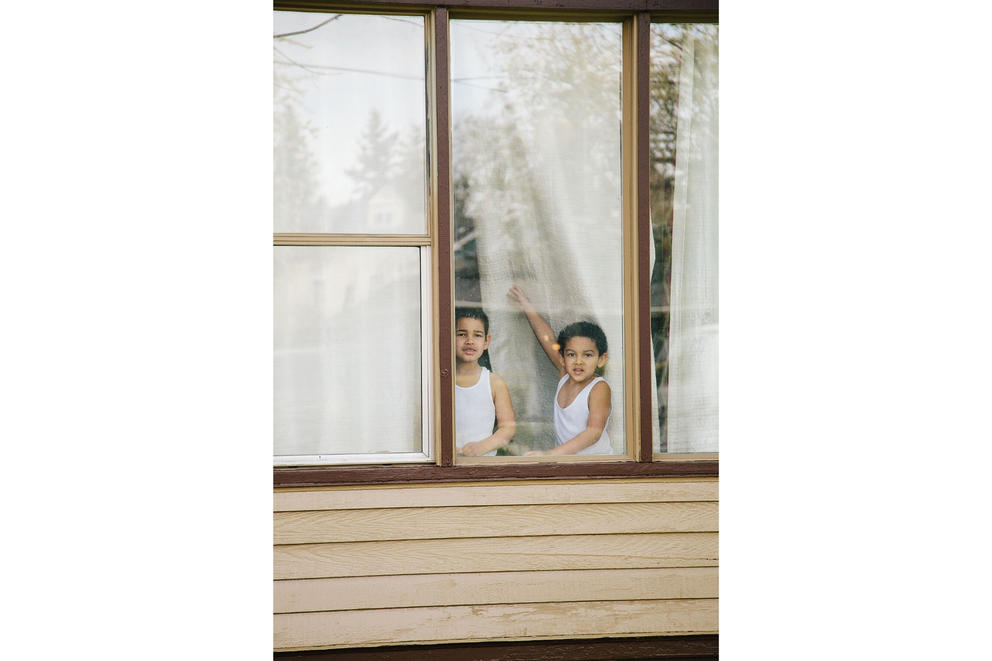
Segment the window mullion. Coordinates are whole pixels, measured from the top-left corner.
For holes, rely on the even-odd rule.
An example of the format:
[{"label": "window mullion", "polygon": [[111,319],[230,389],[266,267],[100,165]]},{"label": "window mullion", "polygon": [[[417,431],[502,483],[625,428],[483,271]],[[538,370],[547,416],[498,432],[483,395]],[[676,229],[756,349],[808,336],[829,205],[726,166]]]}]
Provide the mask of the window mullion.
[{"label": "window mullion", "polygon": [[431,12],[429,24],[430,80],[428,92],[432,119],[431,165],[433,233],[437,304],[436,309],[437,384],[436,430],[438,463],[443,466],[453,466],[454,430],[454,373],[451,343],[453,321],[452,304],[453,298],[451,190],[450,181],[450,101],[449,78],[449,22],[447,8],[438,7]]},{"label": "window mullion", "polygon": [[630,17],[624,24],[623,102],[623,159],[626,260],[625,308],[630,321],[626,326],[625,340],[629,348],[627,409],[629,453],[636,461],[651,462],[653,458],[652,394],[654,387],[654,371],[652,362],[650,305],[651,255],[651,236],[649,197],[649,106],[650,16],[649,12],[640,12]]},{"label": "window mullion", "polygon": [[650,13],[641,11],[633,18],[634,38],[634,69],[633,92],[635,107],[634,133],[636,143],[633,151],[635,160],[636,221],[638,242],[636,255],[637,285],[636,309],[638,360],[637,371],[639,402],[639,444],[635,458],[643,462],[652,462],[653,454],[652,393],[655,388],[654,366],[652,359],[651,313],[651,271],[650,256],[651,226],[649,196],[650,110],[649,102],[650,96]]}]

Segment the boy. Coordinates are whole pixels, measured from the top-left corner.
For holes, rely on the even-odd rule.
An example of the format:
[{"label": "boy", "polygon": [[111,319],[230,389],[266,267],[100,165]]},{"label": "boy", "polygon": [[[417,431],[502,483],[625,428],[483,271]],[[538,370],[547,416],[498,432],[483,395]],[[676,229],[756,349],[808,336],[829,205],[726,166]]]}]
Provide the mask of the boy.
[{"label": "boy", "polygon": [[560,374],[554,402],[554,425],[556,445],[553,449],[544,451],[538,450],[529,451],[524,455],[593,454],[612,454],[612,449],[606,429],[611,409],[611,392],[609,384],[596,373],[607,362],[607,340],[601,328],[593,322],[584,321],[571,324],[561,331],[556,342],[550,325],[539,314],[524,293],[517,285],[513,285],[507,295],[525,314],[538,341]]}]

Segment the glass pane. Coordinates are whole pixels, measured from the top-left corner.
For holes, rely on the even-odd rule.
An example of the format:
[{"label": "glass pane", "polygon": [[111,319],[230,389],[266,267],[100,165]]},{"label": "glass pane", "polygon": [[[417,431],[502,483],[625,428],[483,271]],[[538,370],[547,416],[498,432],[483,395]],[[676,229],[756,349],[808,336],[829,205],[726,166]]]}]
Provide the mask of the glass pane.
[{"label": "glass pane", "polygon": [[655,24],[651,26],[650,206],[656,262],[652,271],[651,314],[657,394],[654,448],[657,453],[718,452],[718,26],[713,24]]},{"label": "glass pane", "polygon": [[[454,20],[450,23],[456,306],[482,307],[489,316],[491,341],[488,349],[494,371],[506,381],[517,423],[514,440],[498,452],[507,454],[570,449],[570,430],[595,418],[584,396],[572,400],[574,387],[592,385],[594,364],[579,377],[561,373],[543,349],[519,301],[507,298],[512,285],[517,285],[555,336],[572,322],[591,321],[601,328],[607,342],[605,364],[600,370],[610,396],[605,434],[581,452],[596,454],[624,453],[623,243],[621,197],[621,25],[613,23],[510,22]],[[569,414],[569,423],[555,432],[555,402],[580,402]],[[456,420],[469,414],[459,409],[456,398]],[[565,397],[555,399],[560,381]],[[602,408],[593,397],[593,412]]]},{"label": "glass pane", "polygon": [[275,232],[394,233],[426,233],[426,135],[424,18],[420,16],[380,16],[276,11],[274,15],[274,210]]},{"label": "glass pane", "polygon": [[274,265],[274,431],[276,455],[307,455],[418,452],[422,449],[422,400],[421,259],[419,247],[276,247]]}]

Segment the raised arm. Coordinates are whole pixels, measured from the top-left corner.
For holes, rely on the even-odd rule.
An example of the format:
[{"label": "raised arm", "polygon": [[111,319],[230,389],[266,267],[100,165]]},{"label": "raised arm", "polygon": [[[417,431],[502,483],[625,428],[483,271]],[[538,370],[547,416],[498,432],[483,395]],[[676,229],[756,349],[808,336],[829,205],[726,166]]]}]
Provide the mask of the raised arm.
[{"label": "raised arm", "polygon": [[564,362],[558,350],[554,333],[551,327],[547,322],[537,311],[524,292],[518,285],[514,284],[508,292],[508,296],[525,314],[538,341],[552,363],[558,369],[560,377],[565,374]]}]

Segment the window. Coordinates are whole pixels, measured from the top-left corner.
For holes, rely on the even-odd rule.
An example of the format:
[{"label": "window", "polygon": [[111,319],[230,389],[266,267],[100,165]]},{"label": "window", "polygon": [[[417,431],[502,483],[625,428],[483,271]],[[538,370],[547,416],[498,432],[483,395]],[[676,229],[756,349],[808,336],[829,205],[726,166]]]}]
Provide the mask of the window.
[{"label": "window", "polygon": [[425,19],[423,15],[391,16],[314,12],[275,11],[274,26],[274,220],[276,236],[274,263],[274,443],[277,464],[365,463],[386,458],[389,462],[428,461],[434,457],[432,433],[431,254],[426,205],[426,92]]},{"label": "window", "polygon": [[[274,39],[275,157],[275,455],[277,467],[277,484],[298,484],[300,475],[325,474],[306,466],[353,464],[421,464],[391,469],[394,476],[454,479],[487,475],[714,474],[716,450],[716,93],[717,31],[714,2],[690,1],[706,18],[630,12],[629,2],[604,2],[604,12],[540,13],[511,14],[535,3],[522,0],[497,13],[457,10],[402,11],[403,1],[377,12],[377,3],[336,3],[327,9],[296,11],[276,5]],[[522,453],[554,447],[550,418],[557,372],[507,290],[522,287],[556,333],[571,320],[590,319],[603,328],[610,347],[602,372],[612,391],[607,448],[552,465]],[[454,315],[459,306],[483,307],[491,320],[490,355],[508,387],[517,420],[514,438],[493,457],[465,458],[455,455]]]},{"label": "window", "polygon": [[320,12],[274,11],[274,224],[276,233],[427,235],[427,217],[425,212],[426,154],[425,20],[423,16],[387,16]]},{"label": "window", "polygon": [[650,109],[650,212],[655,260],[651,281],[651,324],[658,404],[653,409],[659,414],[653,441],[654,452],[716,452],[718,447],[717,419],[718,277],[717,242],[718,157],[717,151],[718,29],[715,24],[653,23],[651,27]]},{"label": "window", "polygon": [[426,249],[415,247],[375,246],[281,246],[275,251],[275,444],[279,463],[367,462],[385,454],[392,461],[431,459],[429,417],[423,413],[431,399],[428,391],[429,353],[422,329],[429,327],[428,318]]},{"label": "window", "polygon": [[495,369],[507,382],[516,419],[515,437],[502,452],[514,455],[555,447],[553,394],[559,374],[536,339],[526,317],[506,294],[516,284],[556,333],[572,322],[588,320],[601,327],[607,340],[607,362],[600,372],[610,388],[612,410],[596,454],[624,455],[626,451],[625,362],[623,177],[621,156],[623,36],[621,22],[560,22],[453,19],[450,24],[451,58],[453,221],[456,240],[455,259],[455,305],[485,309],[492,329],[489,353]]}]

